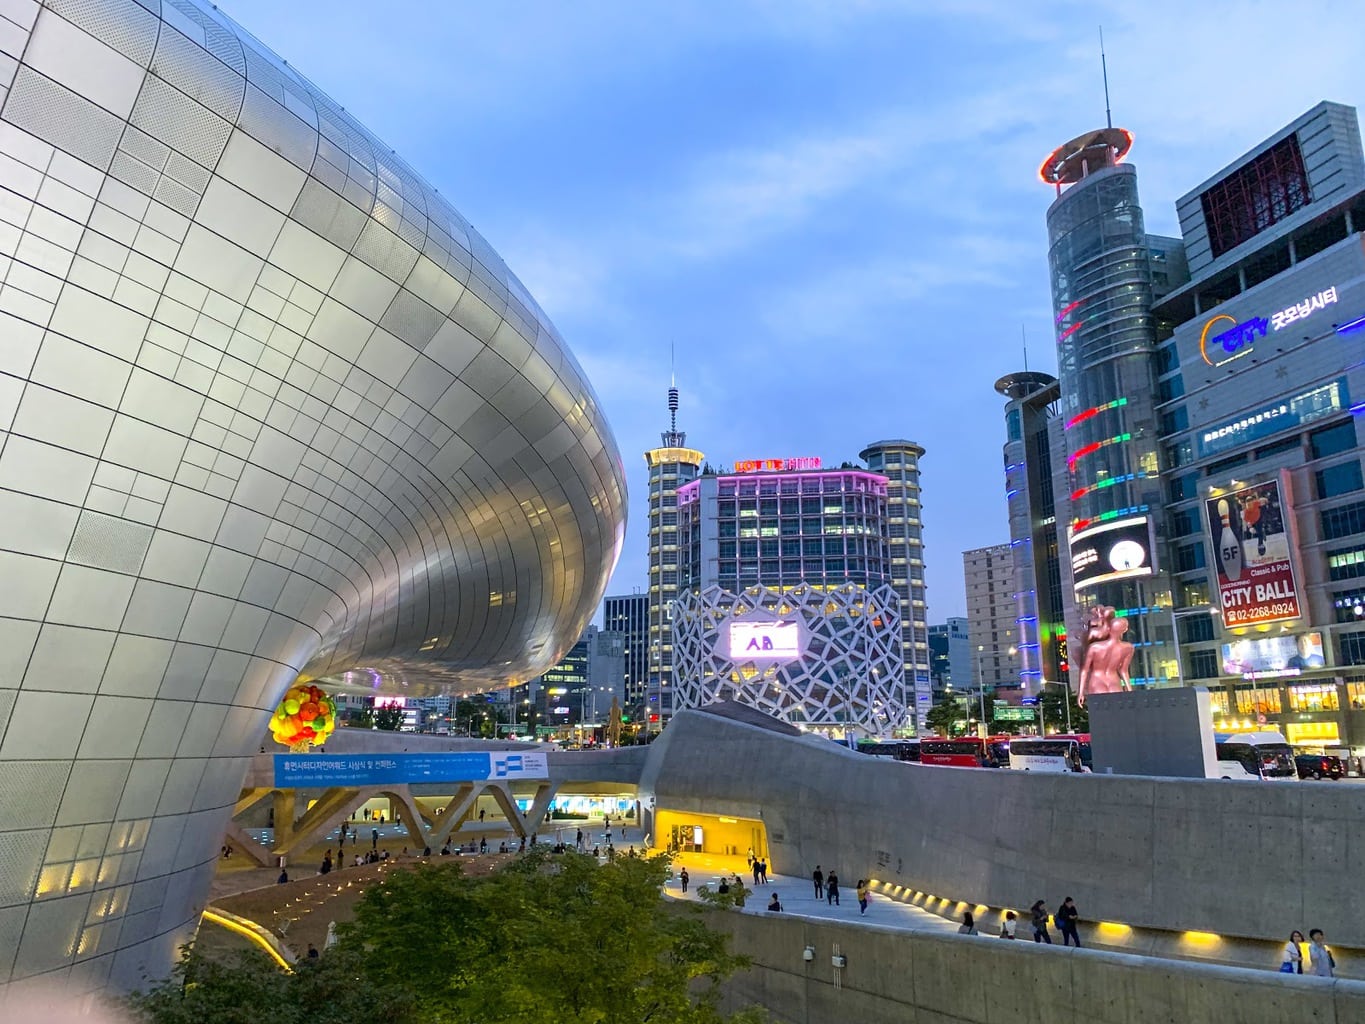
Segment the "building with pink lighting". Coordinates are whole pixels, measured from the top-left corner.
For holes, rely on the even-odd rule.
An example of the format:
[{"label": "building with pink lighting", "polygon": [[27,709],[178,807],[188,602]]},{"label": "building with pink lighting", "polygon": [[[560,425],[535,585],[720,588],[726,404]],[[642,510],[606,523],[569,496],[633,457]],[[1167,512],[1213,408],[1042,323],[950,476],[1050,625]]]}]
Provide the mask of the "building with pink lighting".
[{"label": "building with pink lighting", "polygon": [[888,525],[888,478],[859,468],[821,469],[816,459],[753,459],[736,463],[746,471],[704,476],[678,488],[679,596],[673,607],[675,709],[699,706],[721,699],[737,699],[799,726],[835,734],[884,735],[914,727],[902,652],[902,599],[896,587]]}]

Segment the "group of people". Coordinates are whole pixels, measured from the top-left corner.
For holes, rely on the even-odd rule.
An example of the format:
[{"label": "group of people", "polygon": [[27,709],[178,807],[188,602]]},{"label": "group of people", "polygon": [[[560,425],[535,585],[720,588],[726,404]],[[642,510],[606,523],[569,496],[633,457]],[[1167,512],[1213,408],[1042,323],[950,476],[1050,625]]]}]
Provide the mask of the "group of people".
[{"label": "group of people", "polygon": [[1281,973],[1308,974],[1324,977],[1334,977],[1336,965],[1333,955],[1326,945],[1323,930],[1314,928],[1308,932],[1308,970],[1305,971],[1303,947],[1305,940],[1303,933],[1297,929],[1292,932],[1284,948],[1283,959],[1279,969]]},{"label": "group of people", "polygon": [[754,885],[767,884],[768,878],[768,866],[766,858],[760,858],[755,855],[751,847],[748,852],[748,862],[753,878]]},{"label": "group of people", "polygon": [[[1034,942],[1039,943],[1054,944],[1048,925],[1055,924],[1063,938],[1064,945],[1081,947],[1078,929],[1079,912],[1073,897],[1066,897],[1055,913],[1049,912],[1045,900],[1039,899],[1030,907],[1030,921]],[[1006,911],[1002,919],[999,934],[1000,938],[1012,940],[1017,939],[1017,915],[1012,911]],[[958,934],[973,935],[980,934],[972,911],[964,911]]]},{"label": "group of people", "polygon": [[[840,885],[837,872],[832,869],[827,876],[823,873],[821,865],[817,864],[811,875],[816,899],[825,898],[828,905],[840,905]],[[855,892],[861,915],[866,913],[869,901],[869,882],[860,878],[855,885]]]},{"label": "group of people", "polygon": [[[356,867],[388,861],[390,857],[389,851],[380,851],[375,848],[362,854],[357,852],[353,857],[352,866]],[[332,852],[329,848],[324,854],[319,870],[319,874],[325,875],[330,873],[334,868],[341,869],[346,863],[342,849],[338,848],[334,862]],[[283,883],[288,881],[286,872],[282,870],[279,882]]]}]

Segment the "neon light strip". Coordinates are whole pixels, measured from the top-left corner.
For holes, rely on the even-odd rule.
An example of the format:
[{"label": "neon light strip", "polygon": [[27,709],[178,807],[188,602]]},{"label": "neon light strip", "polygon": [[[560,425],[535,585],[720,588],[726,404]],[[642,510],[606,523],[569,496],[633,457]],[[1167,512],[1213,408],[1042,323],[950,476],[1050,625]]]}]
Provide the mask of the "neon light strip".
[{"label": "neon light strip", "polygon": [[1125,396],[1101,405],[1090,408],[1075,416],[1065,424],[1064,429],[1068,430],[1075,425],[1108,410],[1126,406],[1128,401]]},{"label": "neon light strip", "polygon": [[1353,321],[1336,327],[1336,333],[1343,334],[1351,332],[1365,327],[1365,317],[1361,317]]},{"label": "neon light strip", "polygon": [[1109,478],[1076,490],[1072,494],[1070,500],[1075,501],[1086,494],[1125,482],[1137,479],[1145,479],[1149,476],[1145,471],[1116,477]]},{"label": "neon light strip", "polygon": [[1081,518],[1073,519],[1070,527],[1072,534],[1080,532],[1091,525],[1115,519],[1124,516],[1148,512],[1151,508],[1146,504],[1123,509],[1107,511],[1095,517],[1082,519]]},{"label": "neon light strip", "polygon": [[1058,343],[1062,342],[1081,327],[1084,325],[1085,321],[1082,320],[1077,322],[1060,334],[1057,339]]},{"label": "neon light strip", "polygon": [[249,927],[243,923],[248,919],[235,919],[236,915],[229,917],[219,912],[206,908],[202,912],[202,918],[246,938],[260,947],[287,973],[293,973],[292,967],[264,935],[261,928],[253,922],[248,923],[255,927]]},{"label": "neon light strip", "polygon": [[1066,306],[1063,310],[1056,315],[1055,322],[1059,324],[1068,314],[1084,303],[1087,299],[1083,298],[1075,301]]},{"label": "neon light strip", "polygon": [[1087,445],[1079,449],[1068,458],[1068,469],[1074,472],[1074,466],[1079,459],[1093,453],[1103,447],[1129,441],[1133,435],[1129,433],[1122,433],[1113,437]]}]

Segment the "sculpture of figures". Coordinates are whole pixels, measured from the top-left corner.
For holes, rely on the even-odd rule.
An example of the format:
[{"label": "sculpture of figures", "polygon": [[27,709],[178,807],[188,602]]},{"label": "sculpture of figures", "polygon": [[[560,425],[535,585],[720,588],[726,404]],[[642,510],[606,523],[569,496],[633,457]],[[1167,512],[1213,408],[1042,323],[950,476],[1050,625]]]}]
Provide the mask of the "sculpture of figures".
[{"label": "sculpture of figures", "polygon": [[1134,651],[1133,645],[1123,639],[1128,627],[1128,619],[1116,615],[1113,607],[1100,605],[1093,607],[1087,620],[1081,676],[1077,696],[1077,704],[1083,707],[1088,696],[1095,693],[1110,693],[1131,689],[1129,670]]}]

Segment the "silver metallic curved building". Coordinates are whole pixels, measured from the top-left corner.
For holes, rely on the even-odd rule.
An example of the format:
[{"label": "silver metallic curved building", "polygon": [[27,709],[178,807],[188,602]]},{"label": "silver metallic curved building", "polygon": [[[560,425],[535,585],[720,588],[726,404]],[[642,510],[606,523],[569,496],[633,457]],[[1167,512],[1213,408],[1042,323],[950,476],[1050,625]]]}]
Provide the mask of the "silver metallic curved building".
[{"label": "silver metallic curved building", "polygon": [[416,686],[471,687],[529,676],[554,663],[594,611],[621,546],[625,509],[623,465],[594,393],[561,338],[497,255],[436,192],[338,106],[215,10],[179,0],[0,0],[0,580],[0,985],[39,977],[86,990],[164,971],[197,925],[227,816],[275,701],[297,674],[320,678],[357,667]]}]

